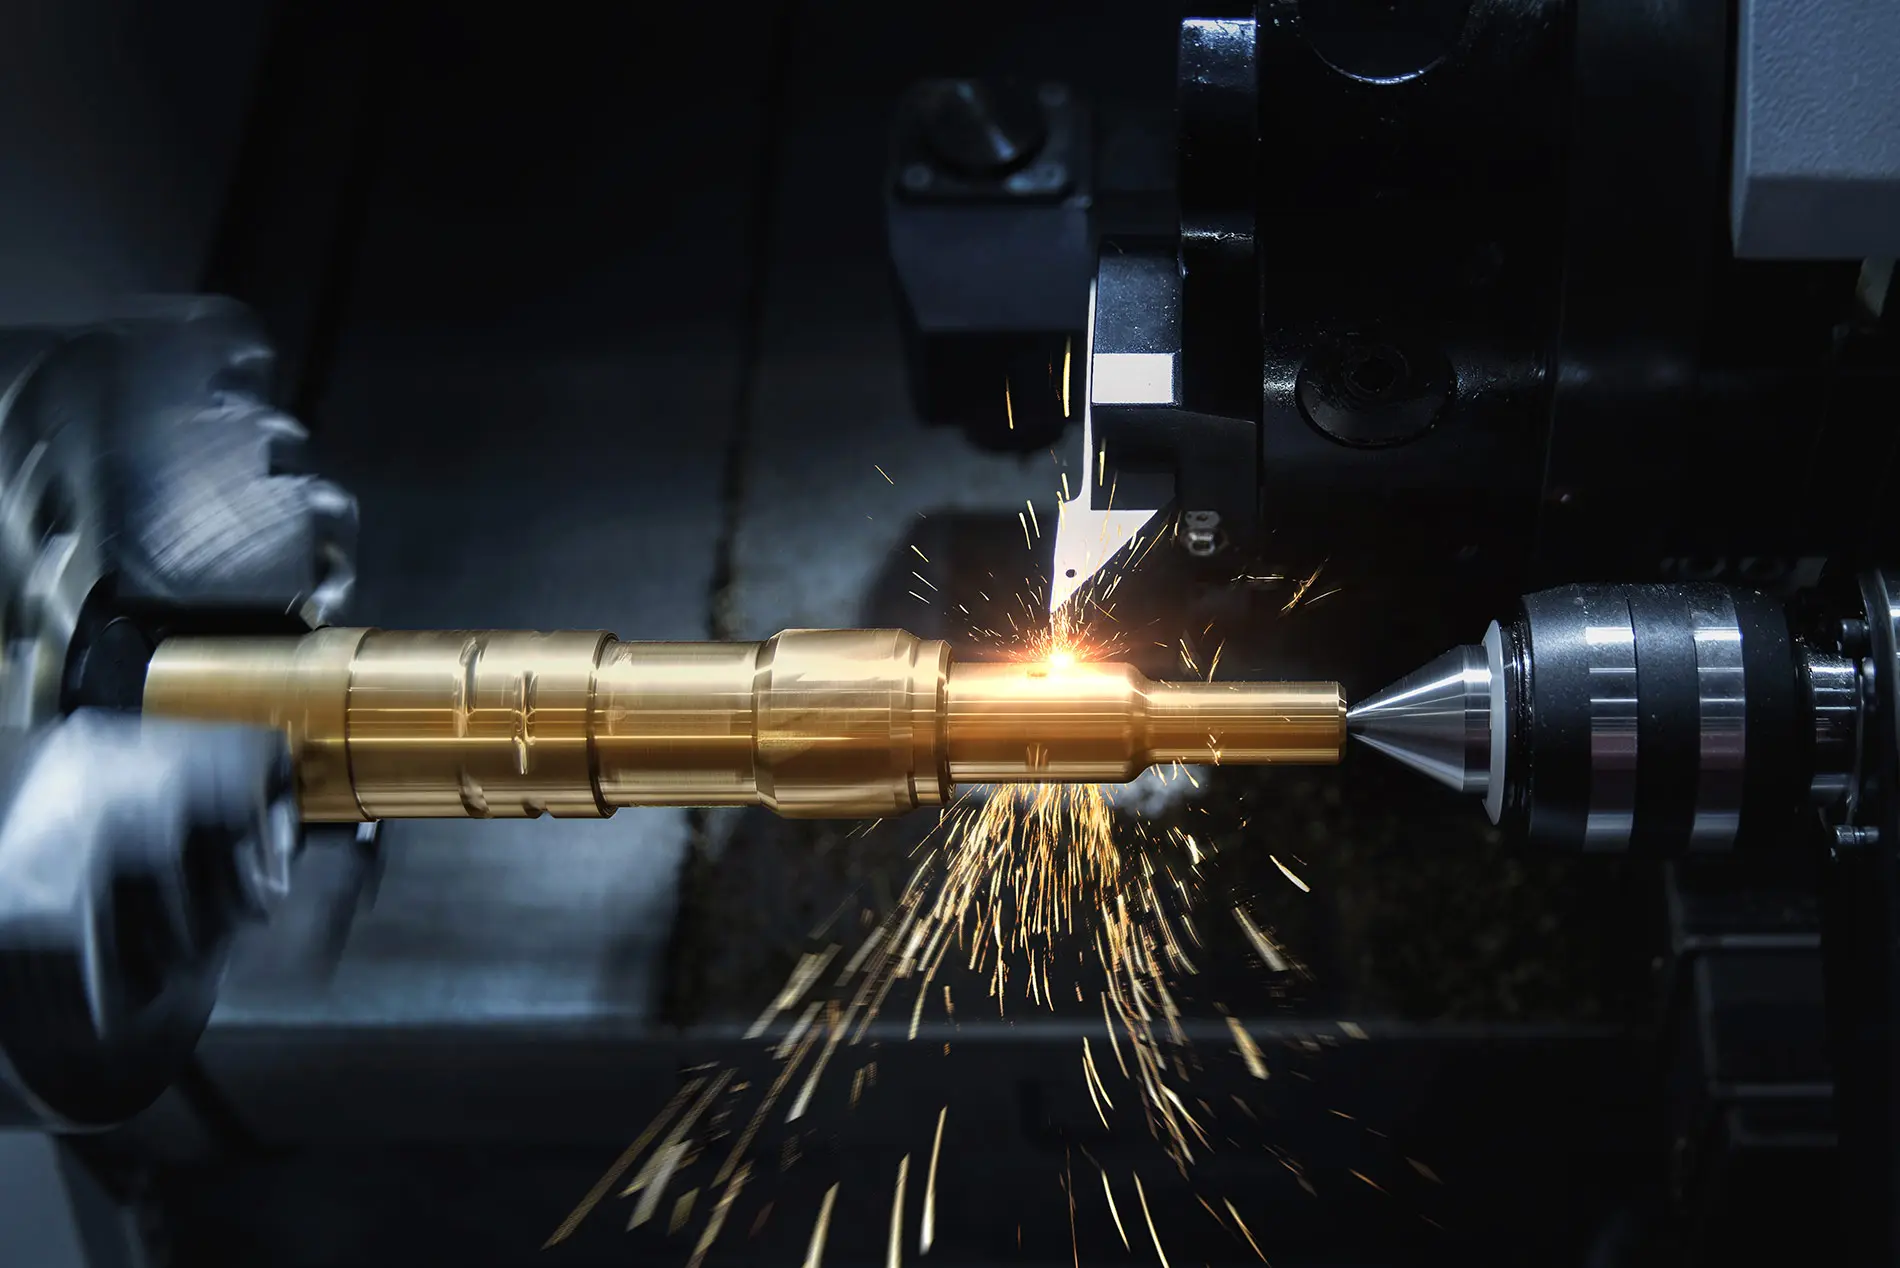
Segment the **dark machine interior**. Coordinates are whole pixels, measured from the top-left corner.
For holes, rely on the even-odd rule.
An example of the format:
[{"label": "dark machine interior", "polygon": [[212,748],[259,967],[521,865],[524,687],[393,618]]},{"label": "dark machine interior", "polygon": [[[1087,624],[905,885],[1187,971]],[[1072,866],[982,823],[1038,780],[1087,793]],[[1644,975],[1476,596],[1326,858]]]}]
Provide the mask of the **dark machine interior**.
[{"label": "dark machine interior", "polygon": [[[1182,18],[1223,16],[1208,4],[793,1],[732,7],[448,5],[417,0],[145,13],[122,51],[198,152],[174,195],[155,172],[106,201],[159,209],[209,185],[206,231],[158,287],[230,295],[254,309],[278,349],[278,396],[312,431],[308,464],[361,501],[353,623],[392,627],[609,629],[628,639],[764,638],[783,628],[893,625],[995,654],[969,627],[1007,628],[1048,573],[1057,496],[1089,471],[1059,366],[1078,340],[1098,243],[1164,241],[1177,232],[1177,56]],[[1146,816],[1220,844],[1204,888],[1199,972],[1180,986],[1216,1140],[1182,1171],[1131,1114],[1097,1122],[1077,1049],[1102,1027],[1092,1004],[993,1003],[979,974],[951,978],[959,1006],[908,1041],[900,1016],[839,1056],[801,1123],[771,1122],[709,1263],[801,1263],[824,1192],[838,1184],[826,1263],[885,1259],[894,1174],[908,1154],[912,1199],[944,1109],[934,1262],[1165,1263],[1617,1265],[1760,1261],[1830,1246],[1837,1171],[1814,856],[1674,861],[1525,852],[1428,780],[1355,750],[1338,769],[1219,770]],[[601,821],[410,821],[312,832],[289,909],[242,942],[189,1075],[129,1126],[57,1145],[58,1173],[92,1264],[414,1265],[686,1263],[703,1220],[627,1230],[628,1203],[611,1197],[558,1246],[542,1244],[658,1109],[712,1061],[769,1080],[773,1069],[744,1031],[834,915],[889,911],[934,816],[857,826],[783,821],[763,811],[649,809]],[[1610,491],[1587,527],[1503,528],[1551,486],[1533,454],[1486,439],[1462,485],[1431,463],[1377,485],[1314,464],[1264,480],[1266,501],[1300,510],[1310,528],[1272,542],[1307,593],[1151,578],[1130,657],[1165,675],[1184,637],[1235,677],[1338,678],[1355,701],[1475,630],[1534,582],[1651,579],[1664,514],[1631,513],[1680,483],[1702,524],[1817,505],[1870,518],[1890,467],[1892,418],[1839,422],[1875,389],[1829,376],[1828,442],[1863,455],[1831,501],[1807,438],[1776,437],[1706,467],[1629,456],[1647,428],[1630,372],[1571,404],[1548,462]],[[1416,261],[1434,237],[1349,243],[1339,225],[1284,216],[1288,303],[1350,306],[1382,270],[1395,316],[1414,315],[1445,271],[1497,271],[1500,298],[1446,315],[1454,355],[1500,366],[1480,404],[1504,417],[1541,352],[1484,345],[1484,314],[1554,314],[1559,296],[1519,269],[1520,247],[1657,274],[1613,237],[1534,248],[1539,225],[1610,216],[1651,177],[1693,184],[1674,164],[1605,165],[1603,135],[1518,81],[1462,179],[1495,180],[1498,258]],[[957,221],[956,193],[919,218],[915,85],[936,75],[1031,89],[1053,125],[1054,197]],[[1704,302],[1736,327],[1759,309],[1797,330],[1841,270],[1820,265]],[[1567,308],[1571,343],[1689,323],[1666,292],[1605,286],[1610,316]],[[1294,979],[1263,973],[1227,909],[1244,903],[1309,970]],[[1318,201],[1358,177],[1290,141],[1285,183]],[[1784,533],[1742,581],[1790,587],[1814,549]],[[1815,390],[1802,349],[1751,325],[1778,362],[1773,401]],[[1713,237],[1721,202],[1684,214],[1668,189],[1652,194],[1677,243]],[[1353,103],[1313,90],[1313,129],[1350,135]],[[1405,41],[1439,39],[1428,16],[1360,56],[1418,60]],[[1251,1076],[1227,1027],[1231,1013],[1262,1046],[1270,1078]],[[1725,368],[1695,407],[1715,419],[1742,390]],[[1706,342],[1746,369],[1755,350],[1713,321]],[[1192,300],[1188,339],[1223,312],[1219,295]],[[1262,147],[1297,129],[1290,87]],[[218,80],[228,137],[199,124]],[[1098,1192],[1097,1162],[1116,1183],[1117,1216]],[[1216,1208],[1243,1215],[1258,1250]]]}]

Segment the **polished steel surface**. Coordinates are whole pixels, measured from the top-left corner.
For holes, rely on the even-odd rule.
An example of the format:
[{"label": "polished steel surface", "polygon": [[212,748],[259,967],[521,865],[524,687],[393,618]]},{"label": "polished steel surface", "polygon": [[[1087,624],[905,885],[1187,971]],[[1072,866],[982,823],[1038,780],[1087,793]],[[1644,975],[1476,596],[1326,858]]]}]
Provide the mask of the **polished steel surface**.
[{"label": "polished steel surface", "polygon": [[1590,593],[1583,600],[1585,650],[1589,658],[1590,732],[1590,779],[1583,848],[1589,852],[1626,849],[1634,824],[1637,778],[1638,702],[1634,631],[1627,600],[1617,595]]},{"label": "polished steel surface", "polygon": [[1049,661],[951,665],[947,644],[887,630],[789,630],[761,643],[635,643],[595,633],[327,630],[299,639],[171,639],[156,651],[146,679],[148,713],[282,727],[298,752],[304,816],[308,821],[465,817],[602,817],[623,806],[765,806],[789,817],[883,817],[945,802],[956,782],[1127,782],[1152,764],[1336,763],[1344,736],[1344,705],[1337,683],[1156,683],[1125,664]]},{"label": "polished steel surface", "polygon": [[[1098,373],[1112,367],[1110,358],[1098,359],[1095,354],[1096,283],[1091,281],[1088,296],[1082,405],[1082,478],[1074,496],[1059,503],[1048,598],[1049,612],[1057,613],[1118,555],[1128,560],[1163,527],[1155,523],[1160,510],[1114,505],[1114,489],[1101,487],[1107,464],[1095,436],[1092,407],[1098,387]],[[1175,372],[1172,356],[1166,371],[1171,386]]]},{"label": "polished steel surface", "polygon": [[1494,756],[1493,719],[1504,711],[1493,707],[1493,685],[1501,683],[1501,673],[1494,673],[1486,646],[1467,645],[1455,648],[1351,709],[1348,715],[1348,729],[1357,740],[1459,792],[1485,794],[1502,783],[1501,747]]},{"label": "polished steel surface", "polygon": [[1489,682],[1488,713],[1489,726],[1488,775],[1484,792],[1484,805],[1488,817],[1494,825],[1501,821],[1506,789],[1509,755],[1512,739],[1512,695],[1517,686],[1514,670],[1507,665],[1505,647],[1506,637],[1499,623],[1494,620],[1488,627],[1482,643]]},{"label": "polished steel surface", "polygon": [[1732,598],[1726,592],[1710,592],[1693,600],[1690,606],[1697,671],[1700,733],[1698,784],[1689,846],[1696,850],[1725,849],[1732,846],[1739,828],[1743,800],[1746,750],[1746,694],[1741,631]]},{"label": "polished steel surface", "polygon": [[1812,718],[1813,771],[1810,786],[1811,799],[1820,807],[1841,804],[1853,789],[1860,760],[1862,736],[1862,673],[1856,661],[1840,655],[1809,650],[1806,659],[1806,682]]}]

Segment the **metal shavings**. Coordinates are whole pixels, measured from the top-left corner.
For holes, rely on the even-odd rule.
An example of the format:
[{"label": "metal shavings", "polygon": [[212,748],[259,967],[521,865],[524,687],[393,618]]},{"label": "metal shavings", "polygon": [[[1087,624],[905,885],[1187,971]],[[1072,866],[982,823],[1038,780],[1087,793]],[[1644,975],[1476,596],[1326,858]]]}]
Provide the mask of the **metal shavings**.
[{"label": "metal shavings", "polygon": [[1128,1239],[1112,1194],[1112,1190],[1104,1169],[1101,1175],[1104,1190],[1109,1210],[1117,1231],[1123,1242],[1125,1249],[1131,1249]]},{"label": "metal shavings", "polygon": [[821,1268],[823,1253],[834,1203],[840,1186],[834,1183],[827,1191],[821,1203],[820,1211],[815,1222],[806,1257],[801,1268]]},{"label": "metal shavings", "polygon": [[1275,856],[1269,855],[1270,859],[1284,876],[1303,893],[1310,893],[1310,886],[1300,878]]},{"label": "metal shavings", "polygon": [[920,1228],[920,1255],[929,1253],[934,1240],[936,1194],[935,1192],[939,1157],[947,1114],[947,1105],[940,1110],[927,1176],[926,1192]]},{"label": "metal shavings", "polygon": [[842,986],[862,967],[865,961],[877,947],[885,934],[885,930],[880,926],[870,934],[851,956],[838,977],[836,984]]},{"label": "metal shavings", "polygon": [[828,1008],[830,1033],[825,1047],[786,1119],[787,1123],[795,1121],[803,1115],[817,1086],[822,1074],[845,1032],[847,1019],[841,1016],[835,1003]]},{"label": "metal shavings", "polygon": [[803,1040],[779,1073],[713,1180],[714,1185],[724,1183],[752,1142],[783,1089],[803,1060],[816,1038],[814,1031]]},{"label": "metal shavings", "polygon": [[1133,1176],[1144,1217],[1160,1262],[1163,1268],[1169,1268],[1168,1261],[1159,1241],[1158,1235],[1145,1199],[1145,1194],[1138,1173]]},{"label": "metal shavings", "polygon": [[1087,1075],[1093,1082],[1103,1101],[1112,1109],[1113,1103],[1107,1092],[1095,1065],[1088,1037],[1084,1035],[1083,1040],[1084,1063]]},{"label": "metal shavings", "polygon": [[840,948],[835,942],[821,952],[804,954],[779,993],[745,1033],[744,1038],[750,1040],[762,1034],[779,1013],[794,1006],[813,984]]},{"label": "metal shavings", "polygon": [[655,1156],[661,1160],[658,1169],[645,1185],[641,1198],[627,1224],[629,1230],[642,1226],[654,1215],[669,1183],[687,1153],[687,1146],[682,1142],[676,1142],[665,1147]]},{"label": "metal shavings", "polygon": [[1070,1160],[1065,1150],[1065,1171],[1062,1184],[1068,1212],[1072,1244],[1072,1262],[1075,1268],[1079,1268],[1079,1242],[1077,1236],[1075,1219],[1076,1203],[1073,1187],[1072,1170]]},{"label": "metal shavings", "polygon": [[1240,1229],[1250,1246],[1263,1263],[1267,1262],[1266,1257],[1255,1239],[1230,1200],[1223,1199],[1223,1203],[1236,1224]]},{"label": "metal shavings", "polygon": [[544,1250],[565,1240],[615,1185],[678,1109],[704,1082],[704,1078],[696,1078],[680,1088],[641,1134],[621,1155],[544,1244]]},{"label": "metal shavings", "polygon": [[687,1268],[700,1268],[707,1253],[721,1232],[731,1208],[749,1177],[751,1168],[749,1162],[741,1168],[721,1195],[687,1264]]},{"label": "metal shavings", "polygon": [[887,1268],[901,1268],[901,1253],[903,1208],[910,1155],[906,1154],[900,1161],[893,1196],[887,1253]]},{"label": "metal shavings", "polygon": [[1073,341],[1072,336],[1065,339],[1065,348],[1062,369],[1062,376],[1060,385],[1063,416],[1066,420],[1071,414],[1071,391],[1070,387],[1072,358],[1072,345]]},{"label": "metal shavings", "polygon": [[1242,1026],[1238,1019],[1230,1015],[1226,1020],[1248,1071],[1256,1079],[1265,1080],[1269,1078],[1269,1071],[1264,1062],[1263,1055],[1257,1044]]},{"label": "metal shavings", "polygon": [[1298,606],[1316,581],[1328,561],[1322,561],[1312,574],[1297,584],[1292,595],[1280,611],[1283,613],[1290,612]]},{"label": "metal shavings", "polygon": [[[1093,1064],[1087,1040],[1084,1036],[1083,1045],[1083,1061],[1085,1076],[1085,1086],[1093,1107],[1106,1130],[1110,1127],[1099,1098],[1097,1090],[1099,1079],[1093,1072]],[[1101,1095],[1105,1100],[1105,1092]]]},{"label": "metal shavings", "polygon": [[622,1192],[622,1196],[629,1196],[647,1187],[658,1173],[662,1165],[670,1165],[669,1156],[674,1148],[685,1140],[692,1127],[725,1087],[735,1071],[728,1069],[720,1073],[705,1090],[687,1113],[673,1127],[662,1144],[648,1160],[634,1179]]},{"label": "metal shavings", "polygon": [[668,1222],[668,1236],[674,1236],[688,1222],[699,1191],[697,1187],[685,1191],[675,1202]]},{"label": "metal shavings", "polygon": [[1257,954],[1268,969],[1274,972],[1282,973],[1290,971],[1291,964],[1278,948],[1252,920],[1242,907],[1236,906],[1232,909],[1235,918]]},{"label": "metal shavings", "polygon": [[782,1060],[793,1051],[809,1029],[825,1002],[821,1000],[813,1000],[779,1045],[772,1052],[774,1059]]}]

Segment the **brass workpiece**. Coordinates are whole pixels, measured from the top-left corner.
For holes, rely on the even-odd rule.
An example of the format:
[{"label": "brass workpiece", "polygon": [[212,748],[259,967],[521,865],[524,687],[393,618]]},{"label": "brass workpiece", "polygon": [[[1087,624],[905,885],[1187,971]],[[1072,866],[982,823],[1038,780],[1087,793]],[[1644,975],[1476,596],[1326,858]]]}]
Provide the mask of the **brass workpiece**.
[{"label": "brass workpiece", "polygon": [[1345,739],[1345,706],[1337,683],[1153,681],[1124,663],[1040,661],[953,663],[947,644],[896,630],[792,630],[759,643],[625,642],[601,632],[322,630],[303,637],[170,639],[157,648],[143,694],[147,714],[284,728],[297,758],[302,813],[307,822],[422,817],[606,816],[623,806],[765,806],[790,817],[872,818],[945,803],[958,783],[1117,783],[1157,764],[1336,763]]}]

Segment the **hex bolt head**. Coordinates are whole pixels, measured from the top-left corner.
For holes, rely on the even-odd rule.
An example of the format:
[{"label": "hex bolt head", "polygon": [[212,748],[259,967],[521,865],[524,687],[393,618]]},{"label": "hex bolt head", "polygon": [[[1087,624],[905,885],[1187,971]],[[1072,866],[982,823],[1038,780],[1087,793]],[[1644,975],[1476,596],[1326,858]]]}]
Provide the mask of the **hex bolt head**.
[{"label": "hex bolt head", "polygon": [[1223,545],[1219,531],[1220,515],[1213,511],[1187,511],[1182,514],[1179,540],[1187,553],[1198,558],[1210,557],[1218,553]]}]

